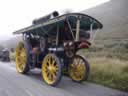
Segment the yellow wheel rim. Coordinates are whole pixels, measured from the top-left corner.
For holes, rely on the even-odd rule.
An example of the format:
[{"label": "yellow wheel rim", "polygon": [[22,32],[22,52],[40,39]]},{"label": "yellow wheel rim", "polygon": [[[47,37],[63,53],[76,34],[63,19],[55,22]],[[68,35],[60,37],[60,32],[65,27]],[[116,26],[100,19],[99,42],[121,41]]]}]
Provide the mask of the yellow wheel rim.
[{"label": "yellow wheel rim", "polygon": [[79,57],[75,57],[73,60],[73,61],[69,68],[71,68],[69,70],[69,74],[71,78],[75,81],[80,81],[84,79],[85,78],[86,70],[85,64],[84,60]]},{"label": "yellow wheel rim", "polygon": [[59,67],[56,60],[53,56],[48,55],[44,58],[42,66],[42,73],[44,81],[48,84],[50,84],[50,85],[55,83],[57,79],[58,69]]},{"label": "yellow wheel rim", "polygon": [[22,73],[24,71],[26,63],[26,51],[24,47],[24,44],[21,42],[20,42],[17,47],[16,50],[16,68],[19,73]]}]

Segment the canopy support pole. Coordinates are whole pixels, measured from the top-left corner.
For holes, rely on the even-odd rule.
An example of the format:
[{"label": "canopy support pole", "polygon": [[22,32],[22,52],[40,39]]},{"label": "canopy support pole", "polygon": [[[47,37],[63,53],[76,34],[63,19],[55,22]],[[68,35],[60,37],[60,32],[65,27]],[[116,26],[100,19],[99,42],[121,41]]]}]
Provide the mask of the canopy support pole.
[{"label": "canopy support pole", "polygon": [[74,40],[76,38],[74,37],[72,29],[70,24],[67,18],[66,20],[68,24],[68,26],[73,37]]},{"label": "canopy support pole", "polygon": [[80,17],[78,17],[76,25],[76,40],[74,41],[78,41],[79,39],[80,27]]},{"label": "canopy support pole", "polygon": [[59,40],[59,25],[57,23],[57,33],[56,40],[56,44],[57,46],[59,42],[58,38]]},{"label": "canopy support pole", "polygon": [[[94,23],[93,22],[90,26],[90,30],[91,38],[91,42],[93,45],[93,42],[97,34],[98,30],[95,30],[93,33],[93,27]],[[95,32],[95,33],[94,34],[94,32]]]},{"label": "canopy support pole", "polygon": [[91,38],[92,40],[93,34],[92,30],[93,28],[93,22],[90,26],[90,30]]}]

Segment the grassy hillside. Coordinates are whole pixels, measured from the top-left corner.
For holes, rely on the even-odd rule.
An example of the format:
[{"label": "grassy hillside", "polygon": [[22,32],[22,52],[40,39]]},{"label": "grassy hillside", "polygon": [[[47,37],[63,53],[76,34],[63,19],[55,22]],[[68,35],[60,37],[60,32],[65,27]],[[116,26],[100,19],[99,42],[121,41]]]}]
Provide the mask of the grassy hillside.
[{"label": "grassy hillside", "polygon": [[128,13],[127,8],[128,10],[127,4],[128,6],[128,0],[112,0],[109,2],[104,4],[88,10],[82,12],[90,15],[96,18],[103,23],[103,29],[98,34],[95,39],[94,43],[87,53],[87,50],[85,53],[86,58],[89,60],[91,67],[91,71],[89,80],[93,82],[99,83],[110,87],[115,88],[126,91],[128,92],[128,53],[128,28]]}]

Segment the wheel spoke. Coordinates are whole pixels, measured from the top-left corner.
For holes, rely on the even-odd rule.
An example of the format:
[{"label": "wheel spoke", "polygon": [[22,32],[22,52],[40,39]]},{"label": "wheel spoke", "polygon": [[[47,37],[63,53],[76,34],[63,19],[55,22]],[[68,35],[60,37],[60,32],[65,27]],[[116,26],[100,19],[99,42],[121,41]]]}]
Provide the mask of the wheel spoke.
[{"label": "wheel spoke", "polygon": [[52,73],[54,81],[56,78],[56,73]]},{"label": "wheel spoke", "polygon": [[51,64],[51,58],[50,56],[47,60],[49,61],[47,61],[50,66]]},{"label": "wheel spoke", "polygon": [[55,60],[53,58],[52,62],[52,66],[54,66],[54,64],[56,64]]},{"label": "wheel spoke", "polygon": [[52,80],[52,74],[49,75],[49,80],[53,81]]}]

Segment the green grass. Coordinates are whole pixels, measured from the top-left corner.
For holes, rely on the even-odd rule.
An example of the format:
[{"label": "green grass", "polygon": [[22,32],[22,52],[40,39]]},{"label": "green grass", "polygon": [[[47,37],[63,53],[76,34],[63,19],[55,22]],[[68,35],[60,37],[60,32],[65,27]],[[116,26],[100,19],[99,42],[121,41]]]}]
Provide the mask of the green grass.
[{"label": "green grass", "polygon": [[81,53],[85,53],[85,57],[86,57],[90,64],[90,69],[91,67],[89,81],[93,82],[106,86],[117,89],[121,90],[126,91],[128,92],[128,44],[127,42],[128,40],[100,40],[95,42],[95,46],[94,43],[91,48],[88,50],[83,50],[85,51]]},{"label": "green grass", "polygon": [[112,58],[104,57],[97,57],[93,58],[88,58],[88,59],[90,63],[91,69],[90,74],[89,81],[104,85],[112,88],[119,89],[124,91],[128,91],[128,61],[121,60]]}]

